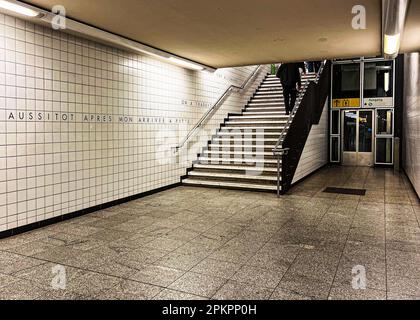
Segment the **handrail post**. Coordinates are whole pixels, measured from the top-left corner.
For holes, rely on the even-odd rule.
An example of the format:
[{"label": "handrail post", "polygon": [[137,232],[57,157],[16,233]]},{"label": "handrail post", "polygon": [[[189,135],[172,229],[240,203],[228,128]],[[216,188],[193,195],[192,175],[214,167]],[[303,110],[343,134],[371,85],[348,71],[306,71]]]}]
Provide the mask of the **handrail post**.
[{"label": "handrail post", "polygon": [[287,185],[287,181],[288,175],[287,177],[288,171],[288,152],[287,152],[283,155],[282,160],[282,193],[285,194],[288,190]]},{"label": "handrail post", "polygon": [[280,197],[280,180],[281,176],[280,169],[281,168],[280,163],[280,155],[278,152],[277,157],[277,196]]},{"label": "handrail post", "polygon": [[[285,177],[285,171],[283,170],[286,157],[290,149],[289,148],[285,148],[279,149],[274,148],[273,151],[274,155],[278,156],[277,157],[277,196],[280,197],[280,195],[284,193],[285,183],[284,185]],[[281,163],[280,165],[280,161],[281,159]]]}]

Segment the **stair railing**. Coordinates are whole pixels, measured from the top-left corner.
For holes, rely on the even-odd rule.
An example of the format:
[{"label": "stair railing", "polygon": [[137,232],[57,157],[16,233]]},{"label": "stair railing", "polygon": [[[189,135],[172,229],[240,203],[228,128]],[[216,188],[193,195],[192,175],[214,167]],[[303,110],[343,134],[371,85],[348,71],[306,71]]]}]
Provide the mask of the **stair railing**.
[{"label": "stair railing", "polygon": [[285,125],[275,146],[272,151],[273,151],[274,156],[277,156],[277,194],[279,197],[281,193],[287,192],[288,184],[286,180],[287,172],[288,168],[287,159],[291,148],[283,148],[283,143],[285,140],[289,131],[290,127],[297,112],[300,107],[309,88],[313,88],[314,85],[317,85],[324,70],[328,60],[324,60],[321,65],[318,71],[314,80],[309,80],[305,82],[296,100],[295,105],[289,116]]},{"label": "stair railing", "polygon": [[235,90],[239,92],[243,91],[249,84],[263,66],[264,65],[258,65],[248,78],[245,81],[241,86],[234,85],[230,85],[226,90],[215,103],[201,118],[188,133],[186,136],[177,146],[173,147],[174,148],[177,153],[187,142],[195,133],[207,120],[210,115],[215,112],[230,94]]}]

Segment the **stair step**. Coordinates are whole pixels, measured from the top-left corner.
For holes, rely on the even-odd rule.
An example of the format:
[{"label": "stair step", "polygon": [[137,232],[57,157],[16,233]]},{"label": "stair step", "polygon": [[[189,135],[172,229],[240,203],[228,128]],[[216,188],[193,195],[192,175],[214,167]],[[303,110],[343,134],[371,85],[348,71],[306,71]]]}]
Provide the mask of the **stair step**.
[{"label": "stair step", "polygon": [[285,113],[286,112],[285,107],[246,107],[244,111],[249,112],[281,112]]},{"label": "stair step", "polygon": [[252,116],[259,116],[263,117],[278,116],[289,118],[287,117],[290,117],[285,114],[285,111],[274,111],[270,112],[264,111],[257,112],[253,111],[247,111],[247,109],[246,108],[243,112],[243,116],[247,116],[245,117]]},{"label": "stair step", "polygon": [[263,92],[272,91],[277,91],[281,92],[283,91],[283,87],[280,85],[264,85],[266,86],[260,85],[262,86],[258,87],[256,91],[258,92],[265,91]]},{"label": "stair step", "polygon": [[192,171],[190,172],[189,172],[188,176],[199,177],[219,178],[232,179],[254,180],[262,180],[276,182],[277,180],[277,176],[275,175],[268,176],[262,175],[247,175],[243,174],[223,173],[206,172],[202,171]]},{"label": "stair step", "polygon": [[[281,84],[281,82],[279,78],[275,77],[276,78],[267,78],[261,83],[264,84]],[[308,77],[306,76],[302,77],[301,78],[302,82],[305,82],[309,80],[309,81],[314,80],[317,78],[313,76]]]},{"label": "stair step", "polygon": [[225,141],[230,141],[235,142],[239,141],[256,142],[267,142],[265,143],[277,142],[278,138],[247,138],[249,137],[244,138],[240,137],[241,138],[235,138],[217,137],[217,135],[214,139]]},{"label": "stair step", "polygon": [[252,108],[251,110],[256,110],[265,111],[268,109],[284,109],[285,111],[285,106],[282,102],[281,104],[279,103],[271,105],[266,103],[265,104],[257,105],[259,104],[246,105],[245,108],[246,110]]},{"label": "stair step", "polygon": [[266,85],[272,85],[281,86],[283,85],[279,82],[281,81],[277,81],[269,80],[270,81],[265,81],[262,83],[261,83],[260,87]]},{"label": "stair step", "polygon": [[252,151],[246,151],[236,150],[232,151],[226,150],[205,150],[204,152],[203,150],[203,155],[215,154],[218,155],[229,155],[240,158],[241,160],[240,156],[242,156],[261,157],[262,158],[266,156],[273,156],[273,152]]},{"label": "stair step", "polygon": [[280,109],[267,108],[266,110],[254,109],[246,109],[243,111],[245,115],[246,114],[250,113],[255,115],[256,114],[266,115],[273,112],[277,112],[280,114],[286,115],[286,111],[283,107],[283,110],[279,108]]},{"label": "stair step", "polygon": [[251,99],[259,100],[257,101],[266,100],[284,100],[284,96],[281,94],[257,94]]},{"label": "stair step", "polygon": [[[230,171],[228,170],[237,171],[260,171],[260,168],[256,168],[252,166],[248,166],[242,165],[244,166],[226,165],[212,165],[196,164],[192,167],[195,169],[214,170],[225,170]],[[271,168],[264,168],[263,171],[264,172],[274,173],[277,174],[277,168]]]},{"label": "stair step", "polygon": [[282,102],[267,102],[263,103],[252,102],[248,103],[248,106],[252,107],[257,106],[284,106],[284,103]]},{"label": "stair step", "polygon": [[258,135],[264,135],[268,133],[273,134],[277,134],[280,136],[284,128],[284,124],[283,126],[273,127],[254,127],[256,126],[250,127],[236,127],[234,126],[222,127],[219,132],[233,132],[238,131],[238,133],[241,133],[245,135],[257,134]]},{"label": "stair step", "polygon": [[250,183],[232,182],[211,181],[207,181],[199,180],[189,178],[182,181],[186,185],[193,185],[207,187],[205,186],[216,187],[222,187],[227,188],[252,190],[257,191],[276,191],[278,186],[274,185],[254,184]]},{"label": "stair step", "polygon": [[226,164],[228,163],[241,164],[259,163],[277,165],[277,159],[254,159],[256,158],[250,159],[239,159],[223,157],[213,158],[212,157],[200,156],[198,159],[198,163],[203,164],[203,162],[209,163],[214,165],[216,162]]},{"label": "stair step", "polygon": [[255,122],[251,124],[244,124],[241,122],[237,122],[227,123],[222,125],[219,131],[229,131],[233,132],[238,131],[245,134],[251,134],[253,133],[258,134],[262,134],[264,131],[272,133],[274,131],[282,132],[287,123],[285,120],[281,123],[277,122],[272,122],[268,124],[264,124],[264,123],[259,125]]},{"label": "stair step", "polygon": [[219,131],[214,137],[214,138],[219,137],[234,137],[239,140],[240,139],[244,137],[249,139],[252,137],[256,137],[262,139],[274,138],[278,139],[281,133],[279,132],[242,132],[234,130],[235,131]]},{"label": "stair step", "polygon": [[280,83],[276,84],[278,83],[270,84],[264,84],[264,83],[260,85],[259,89],[270,88],[274,88],[278,89],[278,90],[282,88],[282,85]]},{"label": "stair step", "polygon": [[[316,73],[307,73],[300,78],[304,79],[315,79],[316,77]],[[269,75],[264,79],[280,79],[275,76],[277,75]]]},{"label": "stair step", "polygon": [[250,101],[250,103],[258,103],[262,104],[267,103],[283,103],[284,101],[284,99],[282,98],[264,99],[258,99],[252,98]]},{"label": "stair step", "polygon": [[213,142],[221,141],[220,145],[221,144],[229,142],[233,144],[241,142],[242,144],[251,143],[264,143],[267,145],[274,145],[278,142],[278,138],[267,138],[263,139],[255,138],[252,139],[239,137],[240,138],[233,138],[235,139],[229,138],[217,137],[215,138],[214,138]]},{"label": "stair step", "polygon": [[267,82],[276,81],[280,82],[280,79],[276,77],[272,77],[270,78],[265,78],[263,82],[266,82],[269,81]]},{"label": "stair step", "polygon": [[273,149],[275,145],[266,145],[262,143],[258,144],[250,145],[251,144],[232,143],[234,144],[227,143],[223,144],[215,143],[211,143],[207,148],[207,150],[217,151],[220,150],[229,151],[242,150],[254,152],[260,152],[260,151],[269,153],[273,153]]},{"label": "stair step", "polygon": [[286,121],[273,121],[265,123],[260,123],[256,121],[254,122],[245,123],[240,121],[235,121],[237,122],[228,122],[224,124],[223,124],[221,128],[226,128],[229,130],[242,130],[246,133],[248,131],[265,131],[270,132],[274,130],[275,131],[282,131],[286,125]]},{"label": "stair step", "polygon": [[273,80],[266,80],[268,81],[264,81],[263,84],[262,82],[260,86],[267,85],[271,85],[282,86],[281,82],[278,79],[277,81]]},{"label": "stair step", "polygon": [[283,88],[278,86],[276,87],[269,86],[265,87],[259,86],[261,87],[257,88],[254,94],[258,94],[263,95],[261,94],[272,95],[282,95],[283,93]]},{"label": "stair step", "polygon": [[206,148],[210,150],[229,150],[233,149],[242,150],[250,150],[254,151],[259,150],[264,150],[264,152],[272,152],[277,142],[278,141],[273,141],[269,143],[265,141],[261,141],[257,142],[253,141],[247,141],[235,140],[229,141],[212,141]]},{"label": "stair step", "polygon": [[283,88],[281,87],[271,88],[273,87],[261,87],[257,88],[255,93],[258,94],[282,94],[283,92]]},{"label": "stair step", "polygon": [[244,114],[241,116],[233,116],[229,117],[229,120],[240,120],[244,119],[249,120],[261,120],[268,119],[266,120],[272,119],[276,119],[277,122],[279,118],[280,119],[284,119],[287,120],[289,116],[285,115],[286,114],[270,115],[248,115]]},{"label": "stair step", "polygon": [[255,93],[255,95],[283,95],[283,89],[281,88],[258,88]]},{"label": "stair step", "polygon": [[283,95],[272,95],[274,96],[266,95],[257,95],[259,96],[255,96],[250,99],[250,102],[267,102],[280,101],[284,101]]},{"label": "stair step", "polygon": [[[201,156],[209,158],[224,158],[231,159],[231,161],[238,163],[242,163],[241,160],[245,163],[264,163],[268,160],[276,160],[278,156],[273,154],[272,150],[268,151],[247,151],[229,150],[225,151],[215,150],[204,150],[201,155]],[[262,160],[262,162],[257,162],[253,160]]]},{"label": "stair step", "polygon": [[267,119],[237,119],[233,120],[230,120],[225,123],[225,126],[229,127],[234,125],[236,129],[238,125],[239,126],[254,126],[260,128],[260,126],[265,126],[274,127],[283,126],[287,123],[287,119],[279,120],[281,119],[271,119],[273,120]]}]

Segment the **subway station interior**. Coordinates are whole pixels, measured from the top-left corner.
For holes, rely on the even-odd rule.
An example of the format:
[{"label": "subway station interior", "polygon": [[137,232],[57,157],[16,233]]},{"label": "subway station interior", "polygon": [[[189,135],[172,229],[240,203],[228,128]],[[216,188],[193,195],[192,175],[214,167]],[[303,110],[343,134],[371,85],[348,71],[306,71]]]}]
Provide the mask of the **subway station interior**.
[{"label": "subway station interior", "polygon": [[[228,1],[66,0],[0,0],[0,300],[420,300],[420,0],[232,0]],[[284,79],[292,68],[299,79],[288,85]]]}]

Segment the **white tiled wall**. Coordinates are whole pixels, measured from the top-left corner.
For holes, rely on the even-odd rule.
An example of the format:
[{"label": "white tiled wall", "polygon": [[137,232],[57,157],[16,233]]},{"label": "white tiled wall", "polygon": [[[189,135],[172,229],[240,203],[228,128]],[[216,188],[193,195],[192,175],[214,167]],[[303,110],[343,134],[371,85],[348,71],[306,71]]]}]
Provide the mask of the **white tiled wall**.
[{"label": "white tiled wall", "polygon": [[0,231],[17,227],[140,193],[179,182],[191,162],[229,112],[238,112],[267,72],[268,66],[262,70],[245,93],[241,95],[236,93],[227,99],[202,132],[176,156],[170,149],[187,134],[188,130],[231,84],[242,84],[256,67],[222,69],[213,74],[204,72],[194,72],[144,56],[130,53],[28,23],[8,16],[0,15]]},{"label": "white tiled wall", "polygon": [[329,126],[328,117],[328,100],[327,98],[320,120],[319,124],[312,126],[310,133],[307,140],[300,160],[292,183],[295,183],[312,173],[323,166],[328,163],[328,124]]},{"label": "white tiled wall", "polygon": [[416,190],[418,195],[420,195],[420,53],[405,54],[404,71],[405,78],[404,83],[404,94],[403,137],[403,165],[406,172],[413,185]]}]

